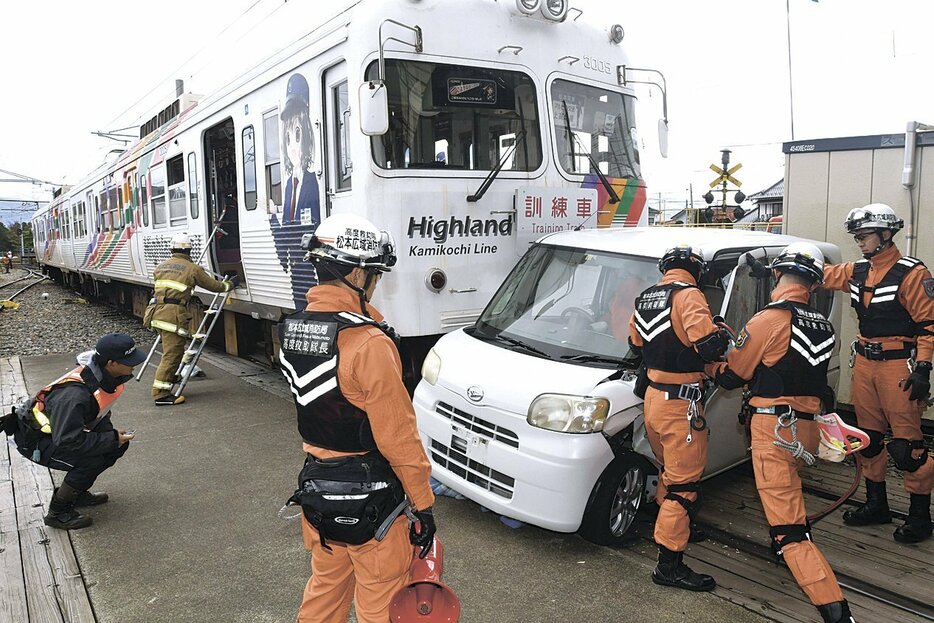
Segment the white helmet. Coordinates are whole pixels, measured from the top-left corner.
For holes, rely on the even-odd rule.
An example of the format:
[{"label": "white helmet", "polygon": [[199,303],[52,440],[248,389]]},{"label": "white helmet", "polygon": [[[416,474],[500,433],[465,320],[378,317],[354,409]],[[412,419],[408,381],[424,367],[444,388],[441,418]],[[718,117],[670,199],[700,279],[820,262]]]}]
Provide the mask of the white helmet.
[{"label": "white helmet", "polygon": [[171,241],[170,248],[173,249],[190,250],[192,246],[190,239],[188,235],[184,233],[179,233],[174,236]]},{"label": "white helmet", "polygon": [[847,232],[852,233],[861,229],[889,229],[894,234],[903,228],[904,221],[898,218],[893,209],[887,205],[879,203],[875,203],[850,210],[844,223]]},{"label": "white helmet", "polygon": [[787,272],[805,277],[813,282],[819,283],[823,282],[824,256],[817,246],[808,242],[796,242],[787,246],[771,263],[770,268],[782,272]]},{"label": "white helmet", "polygon": [[346,266],[374,269],[380,272],[389,272],[396,262],[394,241],[389,233],[378,229],[366,219],[354,214],[335,214],[323,220],[314,233],[303,236],[302,247],[308,251],[306,258],[316,263],[323,262],[332,262]]}]

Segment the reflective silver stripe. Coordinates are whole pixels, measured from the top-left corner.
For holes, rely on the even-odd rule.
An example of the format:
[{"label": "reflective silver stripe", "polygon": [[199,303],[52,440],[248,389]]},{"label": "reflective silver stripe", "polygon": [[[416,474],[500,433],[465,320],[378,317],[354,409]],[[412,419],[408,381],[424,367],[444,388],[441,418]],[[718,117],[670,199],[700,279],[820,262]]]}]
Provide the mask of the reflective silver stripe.
[{"label": "reflective silver stripe", "polygon": [[870,300],[870,304],[886,302],[894,300],[896,296],[895,294],[879,297],[874,297]]},{"label": "reflective silver stripe", "polygon": [[310,392],[300,396],[293,387],[293,392],[296,396],[296,400],[300,405],[305,406],[326,392],[337,387],[337,378],[335,377],[320,385]]},{"label": "reflective silver stripe", "polygon": [[152,387],[156,389],[172,389],[173,383],[156,380],[154,380]]},{"label": "reflective silver stripe", "polygon": [[319,365],[312,369],[304,375],[300,376],[286,357],[285,351],[280,351],[280,360],[285,367],[290,372],[290,376],[294,384],[300,387],[303,387],[316,378],[335,368],[337,363],[337,357],[336,355],[329,360]]},{"label": "reflective silver stripe", "polygon": [[918,259],[910,257],[905,256],[898,260],[897,263],[902,264],[906,266],[913,267],[922,262]]},{"label": "reflective silver stripe", "polygon": [[186,292],[190,289],[188,285],[184,283],[172,280],[164,279],[160,279],[155,281],[154,286],[157,288],[167,288],[177,290],[182,292]]},{"label": "reflective silver stripe", "polygon": [[181,336],[188,336],[189,334],[187,330],[177,326],[177,325],[167,322],[159,320],[151,320],[151,327],[154,328],[175,333]]},{"label": "reflective silver stripe", "polygon": [[365,318],[357,314],[349,312],[341,312],[337,315],[347,320],[356,324],[359,324],[372,321],[371,319]]},{"label": "reflective silver stripe", "polygon": [[[818,345],[814,345],[808,337],[797,326],[792,326],[792,335],[790,345],[812,365],[815,367],[832,356],[832,348],[836,338],[832,336]],[[826,351],[821,356],[820,351]]]},{"label": "reflective silver stripe", "polygon": [[[648,323],[642,318],[638,311],[633,312],[636,320],[636,329],[645,341],[649,341],[671,326],[670,314],[671,312],[670,306]],[[652,326],[665,321],[664,323],[652,330]]]}]

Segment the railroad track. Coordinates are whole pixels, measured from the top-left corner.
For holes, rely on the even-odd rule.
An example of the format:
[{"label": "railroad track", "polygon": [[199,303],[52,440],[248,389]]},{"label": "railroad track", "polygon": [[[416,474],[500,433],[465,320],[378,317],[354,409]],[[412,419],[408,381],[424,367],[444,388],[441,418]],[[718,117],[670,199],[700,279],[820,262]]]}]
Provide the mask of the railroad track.
[{"label": "railroad track", "polygon": [[[816,620],[816,611],[794,582],[784,564],[777,562],[769,547],[768,526],[762,511],[751,470],[741,467],[705,483],[705,497],[697,523],[707,532],[707,541],[690,546],[687,555],[696,571],[711,573],[719,582],[718,594],[771,620],[785,623]],[[916,546],[908,546],[894,542],[890,533],[906,516],[899,509],[907,506],[907,499],[901,491],[901,482],[890,476],[890,503],[893,508],[893,524],[854,529],[843,525],[840,509],[815,525],[815,540],[831,564],[846,597],[852,605],[857,620],[899,621],[907,623],[934,621],[934,607],[929,596],[934,592],[934,575],[930,572],[934,545],[930,541]],[[811,512],[822,509],[838,499],[852,473],[846,466],[838,465],[803,477],[806,502]],[[637,531],[643,540],[652,544],[651,523],[643,523]],[[844,508],[857,506],[862,501],[854,498],[844,503]],[[816,481],[825,476],[826,485]],[[646,554],[654,556],[654,546]]]},{"label": "railroad track", "polygon": [[23,268],[27,271],[27,275],[2,284],[0,284],[0,289],[15,285],[30,279],[36,279],[31,283],[27,284],[3,300],[12,301],[19,295],[30,288],[50,278],[46,275],[43,275],[37,271],[27,268]]}]

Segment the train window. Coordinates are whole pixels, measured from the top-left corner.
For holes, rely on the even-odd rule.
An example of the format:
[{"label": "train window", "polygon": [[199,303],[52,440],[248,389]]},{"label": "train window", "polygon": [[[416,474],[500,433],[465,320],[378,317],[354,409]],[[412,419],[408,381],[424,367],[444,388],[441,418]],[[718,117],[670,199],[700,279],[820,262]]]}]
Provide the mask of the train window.
[{"label": "train window", "polygon": [[169,218],[171,226],[180,225],[186,223],[186,194],[183,156],[180,154],[166,161],[167,181],[169,200]]},{"label": "train window", "polygon": [[146,179],[146,175],[139,175],[139,203],[142,214],[143,223],[144,227],[149,225],[148,197]]},{"label": "train window", "polygon": [[108,221],[111,230],[123,227],[122,218],[122,205],[119,197],[120,193],[118,188],[115,186],[107,190],[108,202]]},{"label": "train window", "polygon": [[114,202],[117,207],[115,219],[121,229],[125,226],[126,222],[125,216],[126,216],[124,208],[125,207],[124,200],[124,195],[122,187],[115,187],[110,191],[116,196],[116,201]]},{"label": "train window", "polygon": [[190,207],[190,212],[192,220],[199,218],[199,206],[197,170],[196,157],[195,153],[191,152],[188,156],[189,189]]},{"label": "train window", "polygon": [[152,216],[153,226],[157,228],[165,227],[167,223],[165,189],[165,168],[160,165],[150,170],[150,189]]},{"label": "train window", "polygon": [[337,190],[347,190],[351,188],[352,165],[349,142],[350,133],[350,110],[348,94],[348,84],[345,80],[332,89],[332,99],[334,115],[333,126],[338,130],[336,138],[336,169],[338,173],[336,181]]},{"label": "train window", "polygon": [[256,208],[257,202],[257,187],[255,153],[255,139],[253,126],[247,126],[242,133],[243,160],[244,182],[244,201],[246,210],[252,210]]},{"label": "train window", "polygon": [[584,175],[597,173],[595,166],[606,176],[618,178],[639,177],[640,172],[638,148],[634,140],[634,112],[635,98],[618,92],[564,80],[555,80],[551,86],[552,109],[559,163],[562,169],[568,173]]},{"label": "train window", "polygon": [[99,198],[96,194],[93,197],[94,208],[93,213],[94,222],[94,226],[96,233],[100,233],[102,229],[101,224],[102,220],[99,205]]},{"label": "train window", "polygon": [[[520,72],[476,67],[387,59],[385,65],[390,113],[390,127],[386,134],[370,139],[373,157],[377,165],[386,169],[400,169],[491,170],[502,160],[506,160],[504,169],[515,171],[533,171],[541,165],[543,158],[536,92],[532,78]],[[377,79],[377,64],[374,60],[367,70],[367,79]],[[438,144],[445,144],[445,151],[435,151]]]},{"label": "train window", "polygon": [[110,219],[110,215],[108,207],[109,199],[106,189],[99,194],[100,203],[99,201],[100,229],[103,232],[112,230],[112,222]]},{"label": "train window", "polygon": [[278,109],[265,114],[263,119],[264,142],[264,154],[266,195],[268,203],[267,209],[271,213],[276,212],[278,208],[282,206],[282,187],[280,166],[279,127]]}]

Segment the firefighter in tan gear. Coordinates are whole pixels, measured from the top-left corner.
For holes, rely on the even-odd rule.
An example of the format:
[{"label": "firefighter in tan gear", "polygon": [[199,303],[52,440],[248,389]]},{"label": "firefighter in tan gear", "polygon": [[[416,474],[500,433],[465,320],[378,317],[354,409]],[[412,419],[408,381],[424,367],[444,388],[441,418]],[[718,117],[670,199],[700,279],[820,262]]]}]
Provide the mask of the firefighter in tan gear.
[{"label": "firefighter in tan gear", "polygon": [[[387,623],[392,596],[407,583],[415,544],[424,558],[434,541],[433,494],[429,484],[430,465],[417,432],[415,412],[402,379],[402,369],[394,332],[369,302],[382,275],[395,264],[396,258],[391,238],[364,219],[349,213],[327,217],[312,235],[306,235],[302,245],[315,265],[320,283],[307,291],[307,308],[280,323],[280,362],[295,398],[299,429],[307,456],[300,482],[304,542],[311,555],[313,574],[307,583],[297,619],[302,623],[346,623],[352,602],[359,623]],[[337,507],[340,502],[326,500],[329,487],[315,484],[318,477],[333,483],[360,465],[380,486],[360,484],[356,491],[370,491],[373,499],[363,510]],[[418,522],[396,516],[408,505]]]},{"label": "firefighter in tan gear", "polygon": [[826,395],[828,366],[835,346],[834,328],[825,317],[808,305],[809,297],[824,277],[823,255],[815,245],[799,241],[786,247],[770,265],[776,282],[770,304],[750,319],[737,338],[736,347],[727,355],[727,364],[717,366],[716,382],[728,390],[748,384],[752,459],[756,484],[769,525],[774,550],[784,559],[796,581],[827,623],[848,623],[852,621],[849,608],[830,566],[811,538],[798,471],[799,457],[814,459],[819,441],[819,431],[813,415],[822,412],[821,398]]},{"label": "firefighter in tan gear", "polygon": [[[870,436],[870,446],[860,452],[866,481],[866,503],[843,515],[844,523],[855,526],[889,523],[891,518],[887,500],[885,479],[887,460],[885,449],[897,468],[903,472],[905,489],[911,495],[907,521],[894,531],[894,540],[905,543],[916,543],[931,537],[933,527],[930,511],[934,466],[923,443],[921,420],[930,392],[931,359],[934,352],[934,279],[920,260],[902,255],[892,239],[904,225],[889,205],[872,204],[850,211],[844,223],[847,232],[852,234],[864,259],[825,268],[825,288],[849,292],[851,304],[858,316],[858,338],[853,347],[853,382],[850,396],[856,410],[858,426]],[[885,446],[882,439],[889,428],[893,438]]]},{"label": "firefighter in tan gear", "polygon": [[703,417],[703,385],[705,364],[721,359],[729,341],[714,323],[706,300],[697,284],[706,267],[704,260],[687,245],[668,250],[657,265],[664,276],[659,283],[643,291],[636,299],[634,312],[630,321],[630,344],[635,351],[641,351],[649,382],[644,398],[645,427],[654,454],[663,467],[656,496],[660,508],[656,521],[654,536],[659,550],[658,563],[652,575],[653,583],[696,591],[711,591],[717,586],[712,576],[695,573],[683,563],[683,553],[690,539],[692,519],[696,512],[700,491],[699,481],[704,471],[707,457],[708,435]]},{"label": "firefighter in tan gear", "polygon": [[192,247],[188,234],[177,234],[171,241],[171,256],[155,268],[154,275],[154,299],[152,310],[147,314],[151,319],[148,326],[158,331],[161,337],[163,355],[156,372],[152,388],[152,396],[157,406],[169,406],[185,402],[184,396],[175,397],[170,393],[176,380],[176,372],[181,362],[188,342],[191,338],[190,328],[192,317],[189,306],[195,285],[213,292],[230,291],[240,283],[236,274],[223,281],[215,280],[200,266],[192,261],[190,256]]}]

